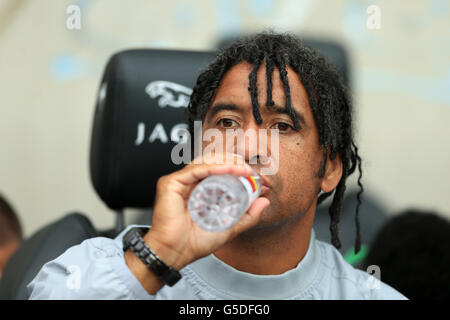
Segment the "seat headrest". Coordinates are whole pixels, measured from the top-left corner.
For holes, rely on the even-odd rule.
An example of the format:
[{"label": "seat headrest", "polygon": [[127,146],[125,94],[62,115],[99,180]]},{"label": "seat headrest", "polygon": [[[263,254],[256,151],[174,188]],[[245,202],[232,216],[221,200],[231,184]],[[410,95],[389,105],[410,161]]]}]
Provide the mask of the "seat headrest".
[{"label": "seat headrest", "polygon": [[321,39],[307,38],[303,38],[303,43],[308,46],[323,54],[328,62],[335,66],[336,70],[342,77],[345,83],[349,87],[353,86],[352,85],[351,71],[349,52],[341,43],[329,40]]},{"label": "seat headrest", "polygon": [[185,108],[198,75],[214,58],[214,52],[202,52],[146,49],[121,51],[112,56],[107,64],[100,86],[96,106],[91,138],[90,159],[90,175],[95,190],[108,207],[114,210],[126,208],[148,208],[153,205],[156,183],[159,177],[179,169],[184,164],[176,165],[171,161],[171,150],[180,140],[187,129]]}]

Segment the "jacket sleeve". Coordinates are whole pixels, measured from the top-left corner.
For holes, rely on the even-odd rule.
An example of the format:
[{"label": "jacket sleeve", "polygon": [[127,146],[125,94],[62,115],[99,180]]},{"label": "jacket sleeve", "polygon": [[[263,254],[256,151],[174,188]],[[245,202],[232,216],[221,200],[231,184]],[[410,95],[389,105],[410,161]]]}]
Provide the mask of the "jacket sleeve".
[{"label": "jacket sleeve", "polygon": [[155,299],[155,295],[149,295],[128,268],[124,258],[121,237],[126,231],[125,229],[115,240],[99,237],[86,240],[79,245],[73,246],[56,259],[45,264],[33,280],[27,287],[30,293],[30,299],[105,299],[109,300],[124,299]]}]

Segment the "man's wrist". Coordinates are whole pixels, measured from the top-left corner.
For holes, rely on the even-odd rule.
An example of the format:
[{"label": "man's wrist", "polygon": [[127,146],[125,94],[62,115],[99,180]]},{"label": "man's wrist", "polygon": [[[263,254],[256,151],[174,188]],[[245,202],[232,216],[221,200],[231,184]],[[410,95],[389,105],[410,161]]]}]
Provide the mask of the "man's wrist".
[{"label": "man's wrist", "polygon": [[167,266],[171,266],[174,269],[178,271],[185,267],[188,263],[189,265],[188,259],[185,258],[183,254],[164,244],[163,242],[159,241],[158,236],[153,232],[151,228],[143,237],[145,242],[160,258]]},{"label": "man's wrist", "polygon": [[[124,254],[124,258],[127,265],[130,270],[148,293],[153,295],[164,286],[164,282],[151,270],[147,266],[130,248]],[[158,240],[158,236],[150,230],[143,236],[143,240],[162,261],[168,266],[176,270],[180,270],[189,263],[183,256],[183,255]]]},{"label": "man's wrist", "polygon": [[140,283],[145,290],[151,295],[155,295],[157,291],[159,291],[164,285],[161,279],[160,279],[150,270],[148,268],[130,248],[124,254],[125,263],[136,278]]}]

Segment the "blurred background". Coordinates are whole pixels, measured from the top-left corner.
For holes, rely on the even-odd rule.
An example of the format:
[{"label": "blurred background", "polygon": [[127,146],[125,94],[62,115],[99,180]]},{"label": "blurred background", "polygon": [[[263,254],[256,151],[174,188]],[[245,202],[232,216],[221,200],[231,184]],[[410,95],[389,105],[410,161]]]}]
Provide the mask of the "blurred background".
[{"label": "blurred background", "polygon": [[[225,39],[271,27],[278,31],[289,31],[303,37],[332,40],[341,44],[349,55],[352,88],[354,95],[357,140],[363,161],[363,183],[368,195],[390,215],[411,207],[436,211],[450,218],[450,28],[450,2],[446,0],[411,1],[317,0],[90,0],[69,1],[38,0],[0,0],[0,191],[15,207],[23,226],[25,237],[70,211],[76,210],[87,214],[97,228],[110,228],[113,224],[113,215],[94,192],[89,175],[89,145],[97,91],[107,59],[116,51],[132,48],[169,48],[196,50],[212,50]],[[68,29],[67,21],[71,14],[66,12],[71,4],[80,7],[80,28]],[[372,4],[379,8],[379,28],[368,27],[368,20],[374,18],[373,11],[366,11]],[[350,180],[349,190],[356,190],[354,177]]]}]

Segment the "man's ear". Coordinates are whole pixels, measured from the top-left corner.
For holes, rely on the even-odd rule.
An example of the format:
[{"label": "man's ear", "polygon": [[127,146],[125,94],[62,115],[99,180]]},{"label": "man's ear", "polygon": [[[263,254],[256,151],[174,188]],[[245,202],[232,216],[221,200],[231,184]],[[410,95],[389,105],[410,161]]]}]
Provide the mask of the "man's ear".
[{"label": "man's ear", "polygon": [[339,152],[334,160],[330,160],[329,153],[327,154],[328,160],[327,158],[325,169],[325,173],[323,176],[321,184],[321,190],[326,193],[330,192],[336,188],[342,176],[343,169],[342,162],[342,158]]}]

